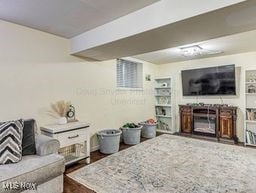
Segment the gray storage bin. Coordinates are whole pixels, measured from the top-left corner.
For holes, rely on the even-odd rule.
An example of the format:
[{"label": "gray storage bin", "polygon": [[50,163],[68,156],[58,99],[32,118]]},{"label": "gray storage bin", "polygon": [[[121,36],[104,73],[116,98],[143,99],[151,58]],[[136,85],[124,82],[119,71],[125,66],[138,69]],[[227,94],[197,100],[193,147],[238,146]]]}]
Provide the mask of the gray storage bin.
[{"label": "gray storage bin", "polygon": [[121,131],[116,129],[110,129],[106,130],[103,130],[98,132],[97,134],[99,142],[100,148],[100,152],[106,154],[112,154],[118,152],[119,150],[120,139]]},{"label": "gray storage bin", "polygon": [[141,125],[142,125],[142,129],[141,134],[143,138],[152,138],[156,137],[156,124],[147,124],[146,122],[142,122],[138,124]]},{"label": "gray storage bin", "polygon": [[131,145],[135,145],[140,143],[141,131],[142,126],[141,126],[137,128],[121,128],[122,130],[123,139],[125,144]]}]

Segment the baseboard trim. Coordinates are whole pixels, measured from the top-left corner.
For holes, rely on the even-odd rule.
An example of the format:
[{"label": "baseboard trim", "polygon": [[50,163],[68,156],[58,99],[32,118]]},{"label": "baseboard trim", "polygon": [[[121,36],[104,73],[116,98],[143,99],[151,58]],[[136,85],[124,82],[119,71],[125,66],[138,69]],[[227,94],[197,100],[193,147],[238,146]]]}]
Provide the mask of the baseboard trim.
[{"label": "baseboard trim", "polygon": [[91,150],[89,151],[93,152],[99,150],[99,145],[98,145],[91,147]]}]

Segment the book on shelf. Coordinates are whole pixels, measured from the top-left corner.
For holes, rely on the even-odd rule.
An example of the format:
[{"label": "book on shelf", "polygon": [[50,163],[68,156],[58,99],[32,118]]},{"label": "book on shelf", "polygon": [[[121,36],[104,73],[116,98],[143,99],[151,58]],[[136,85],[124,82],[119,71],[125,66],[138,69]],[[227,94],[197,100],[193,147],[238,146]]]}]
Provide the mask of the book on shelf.
[{"label": "book on shelf", "polygon": [[252,144],[255,145],[256,143],[256,133],[249,130],[247,130],[246,133],[246,140],[248,144]]},{"label": "book on shelf", "polygon": [[247,120],[251,121],[255,121],[256,119],[256,110],[254,109],[247,109],[246,112],[246,116]]},{"label": "book on shelf", "polygon": [[157,106],[156,109],[156,115],[161,115],[165,116],[166,115],[166,111],[163,107],[159,106]]}]

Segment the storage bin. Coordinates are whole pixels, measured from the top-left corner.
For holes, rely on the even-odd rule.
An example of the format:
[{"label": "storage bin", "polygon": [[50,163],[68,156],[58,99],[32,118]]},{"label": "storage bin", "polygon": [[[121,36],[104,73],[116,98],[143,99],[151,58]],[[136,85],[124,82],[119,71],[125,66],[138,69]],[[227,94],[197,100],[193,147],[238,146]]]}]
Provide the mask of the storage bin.
[{"label": "storage bin", "polygon": [[123,139],[125,144],[131,145],[135,145],[140,143],[141,134],[141,130],[142,126],[135,128],[120,128],[122,129]]},{"label": "storage bin", "polygon": [[116,129],[110,129],[106,130],[103,130],[98,132],[97,134],[99,142],[100,148],[100,152],[106,154],[112,154],[118,152],[119,150],[120,139],[121,131]]},{"label": "storage bin", "polygon": [[147,124],[146,122],[142,122],[138,124],[142,126],[141,134],[143,138],[152,138],[156,137],[156,124]]}]

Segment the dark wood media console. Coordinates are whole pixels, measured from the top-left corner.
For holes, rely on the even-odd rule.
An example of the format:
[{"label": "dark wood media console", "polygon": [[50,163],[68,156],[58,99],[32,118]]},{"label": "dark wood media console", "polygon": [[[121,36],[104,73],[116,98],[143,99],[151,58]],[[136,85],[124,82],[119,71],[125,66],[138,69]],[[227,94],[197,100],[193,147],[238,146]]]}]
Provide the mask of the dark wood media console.
[{"label": "dark wood media console", "polygon": [[180,119],[180,132],[193,135],[211,137],[215,138],[219,141],[220,140],[228,141],[232,140],[237,144],[238,140],[236,133],[237,107],[230,106],[224,105],[179,105]]}]

